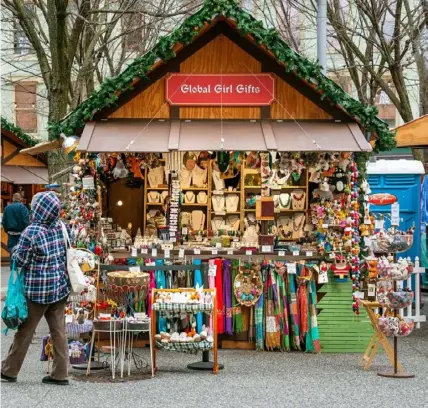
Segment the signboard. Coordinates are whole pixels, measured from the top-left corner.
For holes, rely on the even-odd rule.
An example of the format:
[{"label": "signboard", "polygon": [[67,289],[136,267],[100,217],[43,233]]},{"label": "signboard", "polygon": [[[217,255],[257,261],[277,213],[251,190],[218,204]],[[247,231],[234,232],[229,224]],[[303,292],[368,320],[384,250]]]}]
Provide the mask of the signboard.
[{"label": "signboard", "polygon": [[369,195],[368,202],[371,204],[379,206],[389,205],[394,203],[397,202],[397,197],[389,193],[379,193],[375,194]]},{"label": "signboard", "polygon": [[185,106],[268,106],[275,100],[275,80],[273,76],[268,74],[172,74],[166,80],[166,99],[170,105]]}]

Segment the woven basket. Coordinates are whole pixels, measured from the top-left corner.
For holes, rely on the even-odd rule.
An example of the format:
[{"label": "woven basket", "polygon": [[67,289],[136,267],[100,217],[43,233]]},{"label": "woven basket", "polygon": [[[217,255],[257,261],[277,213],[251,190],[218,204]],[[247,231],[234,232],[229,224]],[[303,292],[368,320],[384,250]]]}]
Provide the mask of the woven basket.
[{"label": "woven basket", "polygon": [[249,268],[247,267],[241,268],[239,274],[235,277],[234,284],[234,293],[237,300],[239,304],[250,307],[256,304],[260,297],[263,291],[263,285],[260,273],[260,266],[256,266]]}]

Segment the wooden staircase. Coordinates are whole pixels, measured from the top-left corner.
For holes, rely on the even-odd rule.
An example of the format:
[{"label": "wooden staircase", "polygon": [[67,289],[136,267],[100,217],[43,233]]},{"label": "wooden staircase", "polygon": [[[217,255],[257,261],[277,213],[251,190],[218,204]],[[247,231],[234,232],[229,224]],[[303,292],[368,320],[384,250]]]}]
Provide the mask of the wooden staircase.
[{"label": "wooden staircase", "polygon": [[360,306],[360,315],[356,315],[352,309],[352,281],[338,283],[334,282],[333,276],[329,276],[329,283],[323,285],[318,291],[318,299],[320,299],[317,305],[318,315],[318,323],[320,336],[321,352],[347,352],[364,353],[373,334],[373,330],[366,312],[364,308]]}]

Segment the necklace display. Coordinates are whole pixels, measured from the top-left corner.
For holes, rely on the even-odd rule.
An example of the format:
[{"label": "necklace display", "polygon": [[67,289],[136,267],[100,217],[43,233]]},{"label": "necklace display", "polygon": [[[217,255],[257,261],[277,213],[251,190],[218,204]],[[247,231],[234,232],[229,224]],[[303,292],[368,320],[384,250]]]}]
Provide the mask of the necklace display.
[{"label": "necklace display", "polygon": [[199,187],[203,187],[206,185],[207,179],[207,169],[203,169],[196,165],[192,172],[192,181],[194,186]]},{"label": "necklace display", "polygon": [[148,193],[148,202],[151,203],[159,203],[160,201],[160,196],[159,192],[153,191]]},{"label": "necklace display", "polygon": [[204,192],[199,192],[197,196],[197,202],[201,204],[206,204],[207,202],[207,198],[208,198],[206,193]]},{"label": "necklace display", "polygon": [[236,215],[231,215],[227,217],[226,222],[227,225],[229,229],[234,231],[238,231],[240,226],[240,217]]},{"label": "necklace display", "polygon": [[283,193],[279,195],[279,207],[283,209],[288,209],[290,208],[291,200],[291,195],[287,193]]},{"label": "necklace display", "polygon": [[301,213],[300,213],[293,215],[293,226],[292,239],[298,239],[302,237],[304,232],[303,230],[305,221],[305,214]]},{"label": "necklace display", "polygon": [[225,204],[225,199],[223,196],[219,196],[215,195],[212,198],[212,203],[214,212],[224,212]]},{"label": "necklace display", "polygon": [[225,221],[223,218],[219,217],[214,217],[211,221],[211,226],[213,231],[217,231],[223,229],[225,226]]},{"label": "necklace display", "polygon": [[226,197],[225,204],[226,202],[226,211],[229,212],[237,212],[238,208],[239,200],[239,196],[233,194]]},{"label": "necklace display", "polygon": [[152,169],[151,168],[148,174],[148,180],[151,188],[155,188],[163,184],[164,167],[160,166]]},{"label": "necklace display", "polygon": [[204,228],[205,218],[205,214],[201,211],[196,210],[192,212],[192,218],[191,222],[192,228],[194,231],[202,231]]},{"label": "necklace display", "polygon": [[185,169],[182,169],[180,175],[180,182],[181,188],[189,188],[191,184],[192,176],[192,172]]},{"label": "necklace display", "polygon": [[169,194],[168,191],[163,191],[160,196],[160,199],[161,203],[164,203],[165,199]]},{"label": "necklace display", "polygon": [[292,208],[298,210],[303,210],[305,207],[305,199],[306,195],[305,192],[304,192],[300,190],[297,190],[292,193]]},{"label": "necklace display", "polygon": [[191,203],[195,203],[195,194],[191,191],[189,191],[185,193],[184,197],[184,201],[186,204]]},{"label": "necklace display", "polygon": [[214,170],[212,172],[212,176],[216,192],[217,191],[223,191],[225,188],[225,183],[223,179],[221,179],[221,175],[220,171]]}]

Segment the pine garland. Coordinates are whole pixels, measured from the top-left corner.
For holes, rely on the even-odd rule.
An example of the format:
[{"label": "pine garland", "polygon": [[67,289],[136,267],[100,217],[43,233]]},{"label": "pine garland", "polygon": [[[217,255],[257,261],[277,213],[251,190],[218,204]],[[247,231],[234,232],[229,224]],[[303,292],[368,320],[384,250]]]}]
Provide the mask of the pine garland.
[{"label": "pine garland", "polygon": [[324,76],[318,63],[298,54],[283,41],[276,30],[264,28],[262,22],[256,19],[231,0],[205,0],[203,7],[197,12],[185,20],[183,24],[169,35],[161,38],[155,47],[143,56],[138,58],[120,74],[114,78],[109,78],[104,81],[98,90],[94,92],[83,102],[66,118],[58,123],[50,124],[51,131],[58,136],[61,132],[71,136],[84,127],[85,122],[92,119],[96,113],[104,108],[114,106],[120,94],[132,89],[131,83],[136,79],[145,79],[155,63],[161,60],[167,61],[175,57],[173,46],[179,43],[185,46],[191,43],[200,30],[215,19],[222,16],[235,22],[240,35],[250,35],[258,45],[273,53],[278,62],[285,64],[284,68],[286,72],[292,72],[299,78],[314,86],[322,95],[322,99],[327,99],[334,105],[338,105],[351,116],[359,120],[366,131],[372,132],[376,135],[375,152],[391,150],[396,145],[394,135],[389,129],[387,124],[377,117],[378,111],[375,106],[367,106],[354,99],[333,81]]},{"label": "pine garland", "polygon": [[1,128],[2,130],[6,130],[11,132],[14,134],[25,143],[31,147],[39,143],[39,141],[33,137],[27,134],[19,127],[13,124],[3,117],[1,117]]}]

